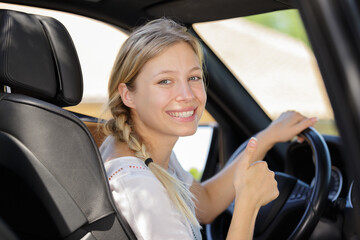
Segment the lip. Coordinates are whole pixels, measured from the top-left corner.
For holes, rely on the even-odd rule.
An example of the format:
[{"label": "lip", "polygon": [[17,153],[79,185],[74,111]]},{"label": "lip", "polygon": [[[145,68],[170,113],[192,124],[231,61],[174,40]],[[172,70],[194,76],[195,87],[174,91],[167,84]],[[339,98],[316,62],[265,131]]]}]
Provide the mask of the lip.
[{"label": "lip", "polygon": [[[170,111],[166,111],[166,112],[171,118],[177,120],[175,121],[184,122],[190,122],[195,120],[197,111],[197,106],[196,108],[192,107],[187,107],[189,108],[182,108],[184,109],[173,111],[175,110]],[[194,111],[194,112],[191,116],[187,117],[177,117],[170,115],[170,113],[181,112],[187,112],[189,111]]]}]

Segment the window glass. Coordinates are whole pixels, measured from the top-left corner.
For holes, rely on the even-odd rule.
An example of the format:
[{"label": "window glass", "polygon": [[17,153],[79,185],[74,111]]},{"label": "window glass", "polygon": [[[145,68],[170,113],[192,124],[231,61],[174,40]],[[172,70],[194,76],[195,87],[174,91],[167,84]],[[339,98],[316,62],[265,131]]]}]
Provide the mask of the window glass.
[{"label": "window glass", "polygon": [[337,134],[332,111],[317,64],[308,41],[297,10],[286,10],[249,17],[195,24],[194,28],[206,43],[230,70],[269,116],[272,120],[277,117],[285,110],[296,110],[307,116],[317,116],[319,120],[315,127],[322,133]]},{"label": "window glass", "polygon": [[213,131],[213,126],[209,125],[200,125],[197,131],[194,135],[185,137],[180,137],[175,146],[174,151],[177,157],[183,168],[191,173],[195,179],[200,181],[207,159],[212,137]]}]

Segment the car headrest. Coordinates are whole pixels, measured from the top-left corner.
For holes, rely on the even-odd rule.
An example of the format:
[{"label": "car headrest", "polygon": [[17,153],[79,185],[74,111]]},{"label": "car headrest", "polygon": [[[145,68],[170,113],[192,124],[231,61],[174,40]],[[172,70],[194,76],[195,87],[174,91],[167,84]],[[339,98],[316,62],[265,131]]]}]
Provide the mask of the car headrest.
[{"label": "car headrest", "polygon": [[81,101],[83,92],[83,84],[81,68],[76,50],[71,38],[65,27],[58,21],[54,18],[43,16],[30,14],[9,10],[0,10],[0,85],[11,87],[11,92],[23,94],[52,103],[61,107],[77,105]]}]

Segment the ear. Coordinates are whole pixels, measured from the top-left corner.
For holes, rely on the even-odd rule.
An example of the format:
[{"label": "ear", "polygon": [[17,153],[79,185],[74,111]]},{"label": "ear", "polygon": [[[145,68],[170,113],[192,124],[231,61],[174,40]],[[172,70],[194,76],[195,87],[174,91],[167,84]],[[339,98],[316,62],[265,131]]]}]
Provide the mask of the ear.
[{"label": "ear", "polygon": [[120,83],[118,87],[118,90],[122,100],[125,106],[129,107],[130,108],[135,108],[134,100],[133,97],[133,93],[128,89],[126,84],[124,83]]}]

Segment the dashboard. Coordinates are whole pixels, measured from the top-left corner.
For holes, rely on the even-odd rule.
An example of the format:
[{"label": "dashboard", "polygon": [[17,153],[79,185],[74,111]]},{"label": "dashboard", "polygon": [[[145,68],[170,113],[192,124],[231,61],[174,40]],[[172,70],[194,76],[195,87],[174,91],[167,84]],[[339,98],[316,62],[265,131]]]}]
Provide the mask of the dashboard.
[{"label": "dashboard", "polygon": [[[346,173],[345,161],[343,160],[344,156],[341,151],[342,151],[341,138],[336,136],[323,135],[324,139],[328,147],[332,163],[330,184],[328,196],[329,201],[327,210],[325,212],[322,216],[313,234],[317,236],[315,239],[319,238],[324,239],[329,239],[328,236],[331,236],[331,239],[342,239],[347,234],[345,229],[352,229],[353,223],[346,220],[347,219],[352,219],[346,216],[346,215],[354,213],[353,208],[353,198],[352,194],[353,181]],[[311,186],[313,184],[315,173],[315,166],[311,148],[309,146],[306,142],[302,143],[292,142],[287,151],[285,168],[285,172],[298,178]]]},{"label": "dashboard", "polygon": [[339,197],[342,189],[343,183],[343,177],[341,172],[339,168],[335,166],[332,166],[331,173],[330,187],[329,192],[328,199],[331,201],[336,201]]},{"label": "dashboard", "polygon": [[[332,164],[330,186],[328,198],[332,202],[336,201],[340,198],[346,198],[351,185],[347,186],[348,179],[346,179],[344,162],[342,160],[343,157],[341,153],[341,141],[340,137],[335,136],[323,135],[324,138],[328,146]],[[311,148],[309,146],[306,142],[301,143],[293,142],[289,147],[287,153],[285,168],[285,172],[298,178],[311,186],[315,175],[315,166]]]}]

